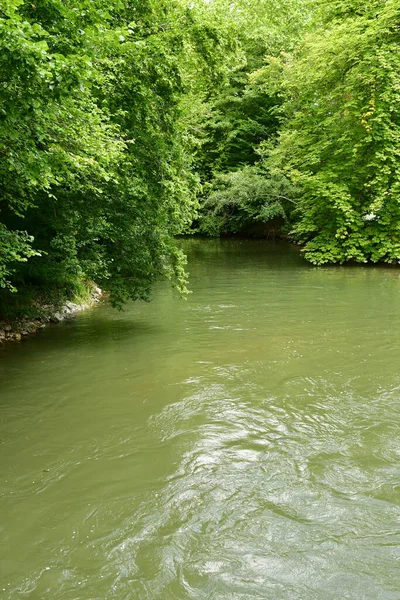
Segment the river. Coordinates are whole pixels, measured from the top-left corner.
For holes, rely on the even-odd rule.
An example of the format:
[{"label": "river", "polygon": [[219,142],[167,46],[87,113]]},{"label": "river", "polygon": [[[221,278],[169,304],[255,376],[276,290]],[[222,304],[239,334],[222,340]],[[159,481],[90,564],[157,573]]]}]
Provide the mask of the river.
[{"label": "river", "polygon": [[196,239],[182,242],[188,251],[191,293],[186,301],[177,298],[167,284],[156,285],[153,303],[132,303],[121,313],[104,305],[41,332],[31,340],[0,349],[0,510],[0,598],[6,600],[248,600],[391,600],[400,599],[400,270],[383,267],[311,267],[288,245],[257,241],[204,241]]}]

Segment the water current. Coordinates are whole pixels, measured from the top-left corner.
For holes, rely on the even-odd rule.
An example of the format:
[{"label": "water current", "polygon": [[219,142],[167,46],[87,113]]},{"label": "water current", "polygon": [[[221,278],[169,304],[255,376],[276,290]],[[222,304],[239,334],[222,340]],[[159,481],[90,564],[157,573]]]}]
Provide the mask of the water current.
[{"label": "water current", "polygon": [[165,282],[156,286],[153,303],[132,303],[121,313],[103,305],[62,324],[48,328],[30,340],[0,349],[0,598],[6,600],[345,600],[400,600],[400,270],[386,267],[313,267],[304,262],[297,251],[287,245],[256,241],[213,241],[191,240],[182,242],[188,252],[191,293],[186,301],[177,298]]}]

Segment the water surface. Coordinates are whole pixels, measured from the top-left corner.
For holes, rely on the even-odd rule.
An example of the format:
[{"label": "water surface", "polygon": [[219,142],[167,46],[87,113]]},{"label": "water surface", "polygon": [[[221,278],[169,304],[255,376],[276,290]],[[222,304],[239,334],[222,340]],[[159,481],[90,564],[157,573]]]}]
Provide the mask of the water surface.
[{"label": "water surface", "polygon": [[0,349],[0,598],[6,600],[229,600],[290,600],[400,600],[400,410],[400,270],[380,267],[317,268],[307,265],[289,246],[264,242],[191,240],[185,243],[189,256],[191,294],[185,302],[176,298],[166,284],[157,286],[153,304],[133,303],[121,314],[104,305],[40,333],[32,340]]}]

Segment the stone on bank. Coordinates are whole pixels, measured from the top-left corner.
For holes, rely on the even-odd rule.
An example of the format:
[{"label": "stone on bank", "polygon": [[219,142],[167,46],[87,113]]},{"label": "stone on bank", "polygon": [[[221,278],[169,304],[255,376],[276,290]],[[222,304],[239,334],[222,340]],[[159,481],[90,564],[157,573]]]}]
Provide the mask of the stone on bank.
[{"label": "stone on bank", "polygon": [[74,315],[93,306],[99,302],[102,295],[102,290],[96,286],[91,293],[91,297],[88,302],[80,304],[69,301],[65,302],[61,307],[57,307],[48,305],[41,306],[41,310],[43,311],[43,315],[34,319],[23,319],[13,322],[0,321],[0,344],[12,341],[20,341],[24,338],[35,333],[40,329],[44,328],[48,323],[59,323],[74,316]]}]

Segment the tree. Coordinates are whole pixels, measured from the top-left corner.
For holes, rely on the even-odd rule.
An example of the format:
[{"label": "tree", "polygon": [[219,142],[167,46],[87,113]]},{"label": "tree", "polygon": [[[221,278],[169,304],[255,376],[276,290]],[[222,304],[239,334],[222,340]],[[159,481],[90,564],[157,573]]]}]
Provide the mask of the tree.
[{"label": "tree", "polygon": [[[29,305],[37,292],[47,295],[71,296],[82,281],[93,279],[110,294],[112,303],[119,306],[128,299],[148,299],[153,281],[167,276],[182,292],[185,288],[184,257],[174,242],[174,236],[191,222],[195,201],[196,176],[193,172],[182,110],[182,98],[191,86],[186,60],[189,55],[192,64],[203,65],[205,79],[218,70],[218,31],[200,21],[205,8],[196,12],[181,1],[148,0],[106,1],[74,0],[48,0],[37,5],[17,0],[4,0],[0,14],[0,112],[0,177],[1,181],[0,278],[2,308],[13,304],[12,292],[25,293]],[[213,51],[216,68],[210,66],[209,55]]]},{"label": "tree", "polygon": [[269,63],[270,79],[277,79],[277,72],[281,69],[280,84],[286,95],[284,107],[286,121],[280,135],[279,145],[270,159],[269,167],[287,176],[297,186],[299,197],[292,237],[304,245],[304,253],[307,259],[316,264],[354,260],[359,262],[396,261],[400,258],[400,170],[398,158],[400,137],[399,122],[400,94],[398,82],[400,71],[398,28],[400,6],[398,0],[374,1],[346,0],[348,2],[320,3],[317,15],[320,24],[305,40],[298,54],[293,57],[286,56],[280,63]]},{"label": "tree", "polygon": [[[213,89],[206,98],[200,116],[201,142],[196,164],[202,180],[205,184],[201,198],[200,227],[201,232],[237,231],[249,224],[252,220],[265,222],[275,217],[278,211],[281,216],[286,212],[282,204],[274,202],[275,210],[266,210],[265,198],[258,196],[260,186],[273,190],[279,178],[278,188],[284,183],[281,175],[268,181],[260,181],[270,177],[268,169],[263,169],[260,163],[260,145],[275,138],[280,126],[280,110],[282,99],[275,84],[266,85],[262,80],[251,75],[263,69],[267,55],[279,55],[281,51],[293,49],[308,21],[308,11],[302,0],[284,0],[278,4],[269,0],[256,1],[244,0],[229,3],[220,0],[214,4],[226,11],[232,21],[238,45],[237,60],[231,67],[223,84]],[[244,196],[239,192],[235,202],[233,196],[239,184],[242,190],[248,184],[245,206],[242,202]],[[231,197],[229,210],[227,210],[227,189]],[[253,185],[257,179],[259,184]],[[276,193],[279,197],[279,188]]]}]

